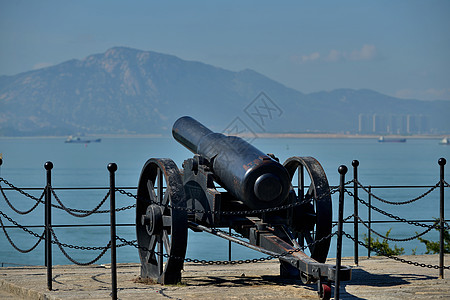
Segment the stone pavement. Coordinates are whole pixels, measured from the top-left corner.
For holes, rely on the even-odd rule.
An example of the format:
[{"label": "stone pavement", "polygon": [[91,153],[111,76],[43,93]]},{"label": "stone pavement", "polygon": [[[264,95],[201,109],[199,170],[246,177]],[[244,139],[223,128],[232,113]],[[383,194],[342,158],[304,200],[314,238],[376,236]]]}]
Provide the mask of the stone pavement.
[{"label": "stone pavement", "polygon": [[[279,279],[279,263],[274,261],[253,264],[231,265],[210,265],[186,264],[181,284],[164,286],[139,282],[139,264],[118,264],[118,299],[279,299],[318,299],[316,285],[303,285],[297,281]],[[360,256],[359,266],[353,266],[352,280],[341,284],[341,299],[450,299],[450,270],[445,270],[444,279],[438,279],[439,270],[416,267],[386,258],[374,257],[369,259]],[[53,266],[53,291],[46,290],[46,267],[18,267],[0,268],[0,299],[110,299],[111,275],[109,266],[98,265],[84,266],[70,265],[66,266]],[[403,258],[421,263],[438,265],[438,255],[418,255],[416,256],[403,256]],[[342,265],[353,265],[353,258],[345,258]],[[446,255],[446,265],[449,265],[450,256]],[[333,259],[326,262],[333,264]]]}]

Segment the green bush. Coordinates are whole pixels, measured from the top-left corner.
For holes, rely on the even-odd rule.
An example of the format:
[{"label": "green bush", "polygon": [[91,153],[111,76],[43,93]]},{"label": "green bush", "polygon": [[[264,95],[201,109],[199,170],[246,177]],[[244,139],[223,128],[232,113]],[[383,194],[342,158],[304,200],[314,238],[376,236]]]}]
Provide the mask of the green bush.
[{"label": "green bush", "polygon": [[[377,256],[401,255],[405,253],[405,252],[403,247],[399,248],[395,244],[393,250],[390,246],[387,239],[383,239],[380,243],[378,236],[375,241],[371,236],[370,241],[371,252],[375,252]],[[369,240],[367,236],[364,233],[363,239],[367,246],[369,244]],[[392,228],[390,228],[386,234],[386,238],[387,236],[388,238]]]},{"label": "green bush", "polygon": [[[440,249],[439,241],[435,242],[418,237],[419,241],[425,244],[427,250],[424,254],[434,254],[439,253]],[[448,228],[444,230],[443,234],[444,242],[444,253],[450,253],[450,233]],[[439,231],[440,229],[439,228],[435,228],[435,230]],[[437,218],[436,221],[438,220]]]}]

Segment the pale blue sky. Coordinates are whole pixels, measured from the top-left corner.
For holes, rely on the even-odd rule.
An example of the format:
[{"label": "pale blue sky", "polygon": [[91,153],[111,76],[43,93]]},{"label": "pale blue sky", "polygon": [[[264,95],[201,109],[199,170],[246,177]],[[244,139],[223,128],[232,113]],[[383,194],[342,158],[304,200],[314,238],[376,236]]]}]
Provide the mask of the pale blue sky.
[{"label": "pale blue sky", "polygon": [[142,1],[134,0],[118,1],[108,0],[48,1],[0,0],[0,75],[10,75],[62,62],[74,58],[81,59],[91,54],[101,53],[114,46],[125,46],[175,55],[183,59],[200,61],[234,71],[250,68],[284,84],[305,93],[342,88],[369,88],[392,96],[421,99],[450,99],[450,0],[360,1]]}]

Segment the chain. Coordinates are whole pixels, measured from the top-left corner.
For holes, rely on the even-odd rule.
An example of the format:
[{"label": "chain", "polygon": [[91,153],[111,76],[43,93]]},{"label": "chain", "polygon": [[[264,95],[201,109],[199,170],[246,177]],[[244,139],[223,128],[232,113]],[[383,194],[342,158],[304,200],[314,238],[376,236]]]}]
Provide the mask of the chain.
[{"label": "chain", "polygon": [[[5,180],[4,178],[0,177],[0,182],[3,182],[11,188],[17,191],[27,197],[36,201],[37,202],[30,210],[23,212],[15,209],[9,202],[4,193],[2,186],[0,184],[0,190],[5,198],[6,201],[11,208],[16,212],[20,214],[26,214],[34,210],[38,205],[40,203],[44,204],[45,203],[42,199],[45,194],[45,188],[39,198],[29,194]],[[62,209],[67,211],[86,214],[90,215],[92,211],[77,209],[70,208],[56,205],[57,204],[51,204],[51,206],[58,209]],[[136,207],[136,203],[128,206],[116,209],[116,212],[127,210]],[[111,210],[100,210],[94,208],[94,213],[109,213]],[[109,196],[109,190],[106,195],[102,202],[103,204]],[[59,200],[53,189],[52,190],[53,195]]]},{"label": "chain", "polygon": [[[288,204],[276,207],[270,208],[253,210],[243,211],[225,211],[219,212],[219,214],[224,215],[243,215],[258,214],[263,213],[272,212],[289,209],[298,206],[311,202],[313,198],[309,199],[306,199],[300,202],[295,202]],[[316,201],[318,201],[323,198],[327,196],[329,196],[337,192],[339,190],[337,189],[333,190],[328,191],[330,192],[325,193],[319,197],[317,197]]]},{"label": "chain", "polygon": [[[58,242],[60,241],[56,239],[54,240],[56,241],[52,241],[53,244],[57,244],[63,247],[79,250],[104,250],[108,248],[106,247],[96,247],[82,246],[72,245]],[[19,224],[4,213],[0,210],[0,215],[4,217],[6,219],[11,223],[17,227],[39,239],[43,239],[44,234],[40,235]],[[0,217],[0,221],[4,231],[5,231],[5,229],[2,221]],[[125,246],[125,244],[121,244],[116,246],[117,247],[121,247]],[[37,246],[36,244],[33,249]],[[4,233],[8,236],[6,232]],[[19,249],[16,250],[20,251]],[[28,251],[29,252],[32,250]]]},{"label": "chain", "polygon": [[[155,201],[150,200],[150,204],[155,204],[160,206],[164,206],[166,208],[186,211],[190,213],[210,214],[231,215],[245,215],[258,214],[277,211],[284,210],[298,206],[308,203],[313,200],[312,197],[311,199],[307,199],[300,202],[296,202],[284,205],[277,207],[263,209],[240,211],[227,211],[215,212],[198,209],[193,209],[185,207],[175,206],[169,204],[163,205]],[[118,192],[122,194],[135,199],[138,200],[138,196],[120,189],[117,189]],[[315,200],[317,201],[329,195],[336,193],[340,189],[336,188],[320,196]]]},{"label": "chain", "polygon": [[40,203],[40,200],[41,202],[43,197],[45,193],[45,192],[42,193],[39,199],[29,210],[23,211],[19,210],[13,206],[11,202],[9,200],[0,185],[0,189],[3,196],[6,202],[11,209],[17,213],[23,215],[25,215],[33,211]]},{"label": "chain", "polygon": [[[251,259],[241,260],[223,261],[219,260],[215,261],[213,260],[209,261],[189,258],[185,258],[174,256],[164,253],[152,250],[149,249],[143,246],[139,246],[136,241],[127,241],[126,239],[116,236],[117,240],[119,240],[123,243],[144,251],[150,251],[155,254],[167,258],[179,260],[183,260],[186,262],[207,265],[224,265],[245,264],[262,262],[283,257],[288,255],[292,255],[293,253],[303,251],[305,249],[323,241],[327,239],[331,239],[335,235],[337,235],[337,231],[329,235],[322,238],[307,245],[288,251],[278,254],[271,255],[264,257]],[[225,231],[218,230],[227,234]]]},{"label": "chain", "polygon": [[[84,215],[76,215],[79,217],[84,217],[90,215],[94,213],[110,213],[110,210],[98,210],[105,201],[106,201],[110,194],[109,190],[103,199],[99,204],[97,207],[90,211],[86,210],[76,209],[59,206],[52,204],[52,207],[58,208],[59,209],[68,210],[71,212],[76,212],[86,214]],[[124,211],[136,207],[136,204],[135,204],[124,207],[115,209],[116,212]],[[52,188],[52,192],[56,199],[56,196]],[[120,191],[117,188],[116,191]]]},{"label": "chain", "polygon": [[[409,221],[384,211],[366,202],[360,198],[358,196],[358,201],[363,204],[369,208],[374,210],[388,217],[396,220],[402,222],[412,225],[425,228],[434,228],[434,225],[430,225],[419,223],[420,222]],[[346,189],[345,188],[345,192],[352,197],[354,197],[354,194]]]},{"label": "chain", "polygon": [[0,215],[1,215],[10,222],[14,225],[28,233],[36,237],[36,238],[40,238],[40,235],[19,224],[4,213],[1,211],[0,210]]},{"label": "chain", "polygon": [[[0,223],[3,231],[8,241],[11,245],[14,248],[18,251],[22,253],[28,253],[32,251],[37,247],[44,237],[45,235],[45,231],[38,237],[38,241],[30,248],[25,250],[21,249],[13,242],[11,238],[7,232],[3,222],[1,218],[0,219]],[[3,216],[3,213],[2,214]]]},{"label": "chain", "polygon": [[0,190],[6,202],[12,210],[19,214],[24,215],[25,215],[33,211],[42,201],[42,199],[45,193],[45,189],[43,192],[40,197],[41,198],[37,198],[26,193],[21,191],[20,189],[17,189],[10,184],[10,183],[5,180],[1,178],[0,177],[0,181],[4,181],[6,184],[25,195],[28,197],[29,197],[36,200],[36,204],[33,205],[29,210],[23,211],[19,210],[12,205],[12,204],[7,197],[1,185],[0,186]]},{"label": "chain", "polygon": [[[410,261],[396,256],[386,254],[371,248],[370,249],[370,250],[375,252],[378,254],[376,255],[384,256],[397,261],[411,265],[427,268],[434,269],[440,269],[440,266],[422,263]],[[346,233],[347,232],[343,232],[343,235],[352,240],[355,242],[355,240],[351,235]],[[361,241],[357,241],[358,244],[368,249],[370,247]],[[443,266],[444,269],[450,269],[450,266]]]},{"label": "chain", "polygon": [[[76,212],[85,214],[83,215],[74,215],[77,217],[83,217],[88,216],[94,213],[110,213],[110,210],[98,210],[105,201],[106,201],[110,194],[109,190],[103,199],[99,204],[99,205],[92,210],[91,211],[78,209],[68,208],[64,208],[60,202],[61,206],[57,206],[52,204],[53,207],[60,209],[69,210],[71,212]],[[118,212],[123,211],[137,207],[136,206],[136,204],[135,204],[120,208],[116,208],[115,211]],[[118,191],[123,194],[122,190],[116,189],[116,191]],[[52,192],[56,199],[56,196],[52,188]],[[125,194],[129,194],[126,191]],[[57,201],[59,200],[58,198]]]},{"label": "chain", "polygon": [[[110,196],[110,192],[109,190],[103,199],[94,209],[89,211],[87,210],[68,208],[63,205],[55,193],[53,189],[52,190],[52,194],[53,194],[55,198],[61,206],[58,206],[54,205],[54,207],[65,210],[67,212],[72,215],[76,217],[85,217],[90,215],[94,213],[110,213],[110,210],[98,210],[105,202],[108,198]],[[116,212],[124,211],[136,207],[136,204],[135,204],[124,207],[115,209]],[[71,213],[74,212],[83,213],[80,215]],[[123,194],[119,189],[115,189],[118,191]]]},{"label": "chain", "polygon": [[64,205],[60,200],[56,194],[53,188],[50,187],[53,195],[57,201],[66,212],[75,217],[82,218],[82,217],[86,217],[92,214],[98,210],[104,203],[108,198],[110,193],[109,194],[109,190],[106,195],[103,199],[94,209],[83,214],[78,214],[71,212],[74,211],[70,209],[65,206]]},{"label": "chain", "polygon": [[80,265],[87,266],[85,265],[90,265],[94,263],[100,259],[106,252],[110,247],[111,243],[111,241],[110,240],[105,248],[104,246],[102,251],[97,257],[90,261],[85,263],[79,262],[74,259],[68,255],[68,254],[64,249],[62,245],[57,238],[53,230],[54,229],[50,229],[52,235],[54,240],[54,242],[59,248],[65,257],[70,261],[75,264]]},{"label": "chain", "polygon": [[37,201],[40,201],[40,199],[39,199],[34,196],[27,193],[19,188],[16,187],[3,178],[1,176],[0,178],[0,182],[2,182],[2,181],[11,188],[17,191],[27,197]]},{"label": "chain", "polygon": [[52,242],[53,244],[57,244],[59,246],[66,248],[78,250],[89,250],[87,251],[94,250],[106,250],[111,246],[108,246],[112,243],[109,241],[107,245],[107,246],[100,247],[96,247],[82,246],[73,245],[62,243],[56,238],[56,234],[54,233],[53,229],[51,229],[54,239]]},{"label": "chain", "polygon": [[405,201],[401,202],[392,202],[381,198],[377,196],[364,187],[360,182],[357,182],[357,183],[365,192],[373,197],[378,200],[384,203],[392,205],[400,205],[409,204],[414,202],[423,198],[429,194],[433,191],[438,187],[440,186],[440,183],[439,182],[436,184],[430,189],[421,195],[417,197],[410,200]]},{"label": "chain", "polygon": [[446,222],[444,222],[444,226],[448,231],[450,229],[450,225]]},{"label": "chain", "polygon": [[[353,218],[354,218],[354,214],[352,214],[347,217],[343,219],[343,223],[344,223]],[[334,227],[338,225],[338,223],[337,221],[335,225],[332,226]]]},{"label": "chain", "polygon": [[52,193],[56,200],[61,206],[61,208],[65,210],[66,212],[72,216],[79,218],[83,218],[91,215],[97,211],[103,204],[109,196],[109,191],[107,192],[105,197],[103,197],[103,200],[92,210],[80,215],[72,212],[75,210],[67,208],[61,201],[56,194],[54,189],[52,187],[48,187],[52,190]]},{"label": "chain", "polygon": [[398,242],[404,242],[413,240],[424,235],[430,231],[434,228],[436,228],[436,225],[440,222],[436,221],[433,226],[418,234],[409,238],[401,239],[390,238],[390,237],[382,235],[371,228],[359,217],[358,216],[359,221],[369,230],[373,233],[386,240],[388,240]]}]

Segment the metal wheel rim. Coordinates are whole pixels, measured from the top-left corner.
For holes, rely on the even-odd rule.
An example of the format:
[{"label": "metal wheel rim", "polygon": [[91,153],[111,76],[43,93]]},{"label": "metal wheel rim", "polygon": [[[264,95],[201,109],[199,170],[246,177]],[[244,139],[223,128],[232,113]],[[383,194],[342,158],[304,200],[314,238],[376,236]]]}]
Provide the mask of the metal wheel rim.
[{"label": "metal wheel rim", "polygon": [[[323,263],[326,261],[330,245],[331,238],[326,238],[319,242],[318,241],[331,234],[332,224],[332,203],[329,185],[324,170],[318,161],[312,157],[291,157],[285,161],[284,165],[287,170],[292,181],[296,172],[298,172],[298,181],[296,194],[298,202],[309,197],[313,202],[316,219],[313,232],[306,232],[304,235],[307,246],[312,242],[315,242],[309,249],[311,253],[311,257],[317,261]],[[305,175],[304,170],[306,170],[311,182],[306,192],[304,188],[302,193],[302,180],[301,171]],[[301,244],[303,244],[303,238],[301,238]]]},{"label": "metal wheel rim", "polygon": [[[136,225],[137,239],[139,247],[139,254],[141,262],[141,276],[151,278],[162,284],[174,284],[181,281],[181,271],[183,267],[187,244],[187,211],[182,209],[186,207],[186,200],[180,172],[175,163],[170,159],[160,159],[152,158],[146,162],[142,170],[139,181],[137,196],[136,219]],[[157,226],[160,229],[153,232],[148,230],[148,226],[144,224],[144,217],[147,213],[148,206],[153,206],[148,211],[155,211],[159,207],[161,212],[155,215],[160,219],[162,226]],[[155,252],[166,254],[164,256],[160,255]]]}]

